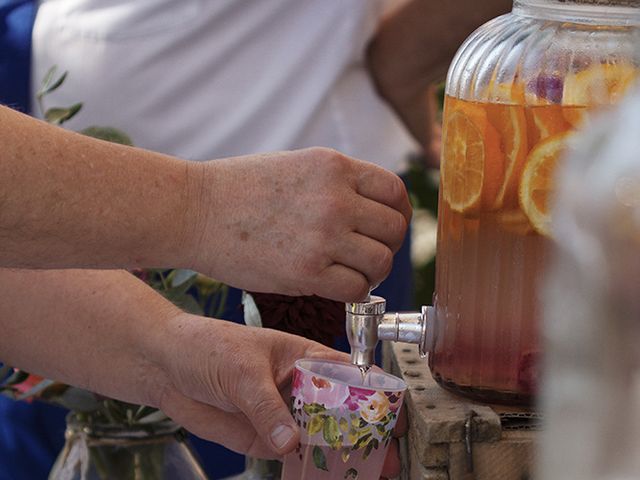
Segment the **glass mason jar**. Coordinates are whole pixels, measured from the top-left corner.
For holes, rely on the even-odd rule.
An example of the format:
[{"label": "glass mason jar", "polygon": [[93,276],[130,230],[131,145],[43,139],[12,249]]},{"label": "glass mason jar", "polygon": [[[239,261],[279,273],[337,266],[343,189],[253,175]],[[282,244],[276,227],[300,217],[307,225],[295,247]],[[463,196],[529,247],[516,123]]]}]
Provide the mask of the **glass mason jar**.
[{"label": "glass mason jar", "polygon": [[58,457],[49,475],[49,480],[207,480],[206,475],[194,456],[186,441],[186,435],[180,427],[169,420],[131,427],[115,425],[95,425],[84,422],[72,413],[67,417],[67,428],[65,434],[65,445]]},{"label": "glass mason jar", "polygon": [[589,123],[592,112],[618,102],[640,76],[640,3],[634,0],[515,0],[512,12],[488,22],[469,37],[458,52],[448,73],[444,111],[435,297],[436,319],[435,342],[428,360],[435,379],[446,388],[482,401],[515,404],[529,404],[535,395],[539,369],[541,307],[538,301],[542,273],[553,241],[548,210],[553,191],[553,175],[573,130]]}]

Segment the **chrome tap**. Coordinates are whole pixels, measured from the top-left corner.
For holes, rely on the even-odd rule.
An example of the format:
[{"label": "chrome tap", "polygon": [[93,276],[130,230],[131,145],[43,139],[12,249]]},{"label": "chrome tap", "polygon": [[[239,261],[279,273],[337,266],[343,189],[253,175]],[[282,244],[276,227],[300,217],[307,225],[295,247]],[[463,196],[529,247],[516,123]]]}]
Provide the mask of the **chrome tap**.
[{"label": "chrome tap", "polygon": [[423,306],[420,312],[396,313],[385,313],[386,307],[386,300],[378,296],[370,296],[364,303],[346,303],[346,331],[351,350],[351,363],[360,366],[368,366],[375,363],[375,350],[379,340],[409,343],[418,345],[421,356],[425,356],[430,349],[433,341],[433,318],[434,311],[432,307]]}]

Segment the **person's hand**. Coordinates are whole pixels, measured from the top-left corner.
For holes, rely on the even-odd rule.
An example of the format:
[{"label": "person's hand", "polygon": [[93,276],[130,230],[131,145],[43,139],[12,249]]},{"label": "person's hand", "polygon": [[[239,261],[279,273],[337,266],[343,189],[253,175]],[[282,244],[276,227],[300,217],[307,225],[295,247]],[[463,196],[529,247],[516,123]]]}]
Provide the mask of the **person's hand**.
[{"label": "person's hand", "polygon": [[348,361],[348,356],[317,343],[300,337],[269,329],[254,328],[214,319],[182,314],[175,318],[162,336],[172,343],[162,358],[162,364],[167,380],[156,403],[169,417],[199,437],[221,444],[235,451],[259,458],[278,458],[292,450],[298,443],[300,435],[296,424],[289,411],[288,396],[295,361],[302,358],[320,357],[330,359]]},{"label": "person's hand", "polygon": [[406,406],[402,407],[393,433],[393,437],[391,442],[389,445],[384,464],[381,479],[400,477],[401,471],[401,462],[398,439],[406,434],[408,428],[408,424],[406,410]]},{"label": "person's hand", "polygon": [[350,158],[330,149],[311,148],[305,150],[242,157],[213,161],[193,167],[204,169],[204,182],[201,186],[203,208],[195,225],[196,244],[190,247],[194,253],[193,268],[231,285],[258,292],[298,295],[315,295],[340,301],[361,301],[372,287],[380,283],[391,269],[393,256],[402,243],[412,212],[406,190],[400,178],[378,166]]},{"label": "person's hand", "polygon": [[[162,362],[165,381],[164,385],[154,387],[162,392],[154,403],[175,421],[196,435],[223,445],[238,452],[261,458],[280,458],[295,448],[300,438],[299,430],[290,413],[288,405],[290,386],[295,360],[302,358],[323,358],[348,361],[348,356],[304,338],[268,329],[259,329],[183,313],[176,318],[162,335],[162,339],[171,339],[171,348],[165,348]],[[397,476],[400,467],[397,442],[391,443],[382,475],[389,477]],[[401,414],[396,429],[396,434],[403,434],[406,429],[406,417]]]}]

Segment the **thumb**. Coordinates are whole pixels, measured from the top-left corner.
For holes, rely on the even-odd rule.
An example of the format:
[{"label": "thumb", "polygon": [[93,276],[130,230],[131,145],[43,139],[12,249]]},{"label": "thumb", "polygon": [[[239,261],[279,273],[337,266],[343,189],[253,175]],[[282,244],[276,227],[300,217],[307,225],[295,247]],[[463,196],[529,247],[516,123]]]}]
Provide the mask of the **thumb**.
[{"label": "thumb", "polygon": [[253,388],[247,395],[243,395],[244,399],[237,405],[247,417],[264,443],[272,448],[274,452],[281,456],[291,451],[298,444],[300,435],[299,429],[274,383],[266,383],[257,388]]}]

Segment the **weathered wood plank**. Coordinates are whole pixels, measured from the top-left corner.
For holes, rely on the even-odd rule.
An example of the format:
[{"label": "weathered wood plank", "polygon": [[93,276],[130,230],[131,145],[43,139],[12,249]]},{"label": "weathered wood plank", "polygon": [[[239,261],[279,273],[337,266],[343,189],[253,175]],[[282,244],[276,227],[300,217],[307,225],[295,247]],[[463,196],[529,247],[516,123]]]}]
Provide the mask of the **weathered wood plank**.
[{"label": "weathered wood plank", "polygon": [[[409,419],[410,429],[401,452],[403,459],[403,480],[526,480],[530,478],[533,462],[534,442],[537,432],[529,430],[503,430],[499,414],[528,412],[525,410],[485,405],[458,397],[443,389],[433,380],[425,359],[420,359],[416,347],[398,344],[384,345],[384,363],[385,369],[403,378],[409,387],[405,401]],[[470,458],[465,441],[469,425],[472,453]],[[473,421],[468,423],[469,416],[473,411]],[[469,472],[469,465],[473,465],[473,471]]]}]

